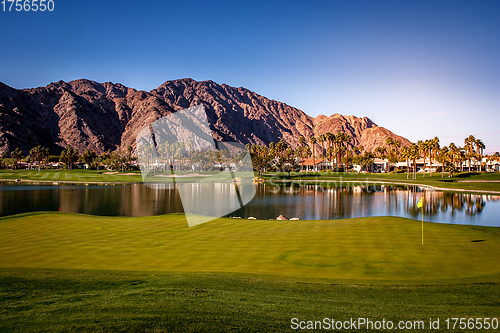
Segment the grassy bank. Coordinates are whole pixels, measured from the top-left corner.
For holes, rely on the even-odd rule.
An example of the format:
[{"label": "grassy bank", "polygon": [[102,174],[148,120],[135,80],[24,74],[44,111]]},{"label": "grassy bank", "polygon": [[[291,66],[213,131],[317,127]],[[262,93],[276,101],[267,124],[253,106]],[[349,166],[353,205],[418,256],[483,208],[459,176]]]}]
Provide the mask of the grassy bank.
[{"label": "grassy bank", "polygon": [[439,318],[443,329],[445,317],[497,317],[500,295],[498,283],[412,285],[343,285],[278,281],[250,277],[201,274],[162,274],[158,273],[64,270],[4,269],[0,273],[0,332],[11,332],[209,332],[291,332],[291,319],[310,320],[321,320],[331,318],[344,321],[359,317],[368,318],[373,321],[385,319],[395,322],[425,320],[425,329],[412,331],[429,331],[427,320]]},{"label": "grassy bank", "polygon": [[344,182],[358,182],[361,184],[368,182],[382,183],[384,182],[413,185],[425,185],[437,188],[465,191],[487,191],[500,192],[500,173],[496,172],[494,173],[484,172],[478,173],[474,172],[470,173],[466,172],[455,174],[453,178],[449,178],[445,173],[445,177],[441,177],[441,173],[434,173],[431,177],[428,173],[424,178],[422,174],[418,174],[416,179],[407,179],[405,173],[395,174],[383,174],[371,173],[367,174],[353,173],[320,172],[314,173],[299,172],[301,173],[292,173],[289,178],[288,174],[280,173],[266,173],[264,178],[269,181],[275,180],[308,181],[335,181],[339,186]]},{"label": "grassy bank", "polygon": [[103,171],[99,173],[95,170],[40,170],[42,171],[34,170],[16,170],[13,172],[10,170],[0,170],[0,179],[5,180],[14,180],[18,179],[34,181],[65,182],[98,182],[96,183],[105,182],[142,182],[141,172],[137,171],[128,171],[123,173],[116,171],[111,172]]},{"label": "grassy bank", "polygon": [[[301,173],[292,173],[290,178],[287,174],[265,173],[264,177],[267,181],[278,180],[305,181],[334,181],[340,186],[342,181],[346,183],[352,181],[361,183],[372,182],[381,183],[385,182],[415,185],[426,185],[441,188],[469,191],[475,191],[500,192],[500,173],[457,173],[453,178],[443,177],[438,173],[432,176],[419,174],[416,180],[406,178],[406,174],[369,174],[325,172],[315,173],[299,172]],[[103,172],[98,174],[96,170],[17,170],[13,172],[9,170],[0,170],[0,180],[12,180],[21,179],[25,181],[43,181],[65,183],[105,183],[142,182],[141,174],[137,171],[123,173],[119,172]],[[222,177],[217,173],[212,172],[206,174],[212,180],[227,179],[226,175]],[[199,181],[205,177],[179,177],[176,181]],[[147,178],[153,181],[165,182],[165,178],[160,176]]]}]

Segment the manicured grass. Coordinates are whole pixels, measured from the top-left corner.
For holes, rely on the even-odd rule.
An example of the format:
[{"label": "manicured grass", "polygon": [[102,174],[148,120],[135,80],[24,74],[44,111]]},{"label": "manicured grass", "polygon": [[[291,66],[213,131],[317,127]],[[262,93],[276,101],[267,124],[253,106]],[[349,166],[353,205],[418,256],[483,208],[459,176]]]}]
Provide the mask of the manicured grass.
[{"label": "manicured grass", "polygon": [[292,173],[289,178],[288,174],[280,173],[266,173],[263,178],[269,181],[283,179],[294,181],[297,180],[318,181],[334,181],[340,185],[342,181],[347,182],[351,181],[362,182],[383,182],[398,183],[412,185],[421,184],[441,188],[470,191],[495,191],[500,193],[500,172],[483,172],[479,173],[475,172],[470,173],[466,172],[455,174],[453,178],[448,178],[447,173],[443,178],[440,173],[433,173],[432,177],[427,173],[425,177],[421,174],[417,174],[417,179],[411,179],[407,179],[405,173],[395,174],[390,174],[367,173],[368,174],[355,173],[315,172],[317,173],[307,172],[302,172],[298,173]]},{"label": "manicured grass", "polygon": [[447,317],[498,317],[500,293],[500,228],[425,223],[425,245],[421,245],[421,225],[419,221],[393,217],[381,217],[320,221],[264,221],[221,218],[189,229],[183,214],[135,218],[127,217],[104,217],[62,213],[28,213],[0,219],[0,332],[205,332],[238,331],[243,332],[290,331],[291,319],[309,320],[367,318],[374,320],[409,321],[441,318],[441,329]]},{"label": "manicured grass", "polygon": [[[15,170],[15,172],[8,170],[0,170],[0,179],[17,179],[39,181],[64,182],[142,182],[141,172],[137,171],[127,171],[123,173],[115,171],[112,173],[108,173],[108,171],[102,171],[98,174],[96,170],[43,170],[39,171],[35,170]],[[133,173],[135,175],[126,175],[129,173]]]},{"label": "manicured grass", "polygon": [[498,228],[424,223],[424,246],[421,245],[421,225],[418,221],[395,217],[373,217],[341,220],[279,221],[244,220],[221,218],[189,229],[183,214],[133,218],[129,217],[105,217],[59,213],[29,213],[0,219],[0,267],[27,268],[78,269],[171,272],[201,272],[258,274],[300,281],[316,281],[360,283],[429,283],[437,281],[482,281],[500,273],[500,237]]},{"label": "manicured grass", "polygon": [[[425,330],[407,330],[420,332],[429,331],[428,318],[440,318],[441,332],[445,327],[444,318],[455,317],[481,318],[488,317],[498,317],[500,290],[498,283],[412,285],[344,285],[279,281],[249,277],[202,274],[161,274],[137,272],[127,272],[63,270],[3,269],[0,273],[0,332],[7,332],[235,332],[291,332],[291,319],[322,321],[325,317],[344,321],[361,317],[375,321],[384,319],[394,322],[424,320]],[[358,328],[355,332],[367,330]]]},{"label": "manicured grass", "polygon": [[[421,184],[441,188],[471,191],[495,191],[500,193],[500,173],[483,172],[479,173],[458,173],[452,179],[446,176],[442,178],[440,173],[434,173],[433,176],[418,174],[417,179],[406,179],[406,174],[370,174],[323,172],[313,173],[301,172],[299,173],[292,173],[290,178],[287,174],[265,173],[263,178],[269,181],[279,179],[317,181],[335,181],[340,185],[340,181],[375,182],[393,182],[412,185]],[[111,174],[104,171],[99,174],[94,170],[44,170],[40,171],[34,170],[17,170],[13,173],[9,170],[0,170],[0,179],[7,179],[12,180],[19,179],[31,181],[72,182],[98,182],[143,182],[140,171],[122,172],[115,172]],[[177,177],[176,181],[185,182],[205,180],[228,180],[227,173],[210,172],[204,174],[210,178],[200,177]],[[146,181],[153,181],[162,182],[171,180],[161,177],[159,172],[156,177],[150,176]],[[245,175],[235,172],[234,177],[244,177]],[[135,173],[129,176],[128,173]]]}]

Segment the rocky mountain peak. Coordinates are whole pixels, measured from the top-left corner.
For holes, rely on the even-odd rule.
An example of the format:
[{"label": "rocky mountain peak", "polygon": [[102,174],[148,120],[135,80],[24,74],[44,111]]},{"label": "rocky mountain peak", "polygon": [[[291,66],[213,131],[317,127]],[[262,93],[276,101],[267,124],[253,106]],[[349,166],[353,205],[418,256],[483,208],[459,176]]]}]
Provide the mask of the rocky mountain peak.
[{"label": "rocky mountain peak", "polygon": [[91,80],[81,79],[68,82],[60,81],[39,88],[19,90],[0,83],[0,151],[13,149],[18,146],[26,153],[35,145],[41,144],[50,148],[52,153],[58,154],[68,143],[82,151],[89,148],[101,153],[107,150],[124,149],[129,145],[135,146],[135,139],[140,130],[157,120],[173,112],[203,103],[215,138],[219,140],[266,145],[283,139],[297,148],[300,136],[319,135],[328,132],[336,133],[341,131],[352,136],[354,145],[363,144],[366,150],[370,150],[390,136],[401,141],[403,145],[410,144],[407,140],[373,123],[369,118],[334,114],[330,116],[321,115],[315,118],[309,116],[302,111],[284,103],[269,99],[245,88],[237,88],[224,84],[220,85],[212,81],[195,81],[191,77],[167,82],[149,92],[140,91],[112,82],[98,83]]}]

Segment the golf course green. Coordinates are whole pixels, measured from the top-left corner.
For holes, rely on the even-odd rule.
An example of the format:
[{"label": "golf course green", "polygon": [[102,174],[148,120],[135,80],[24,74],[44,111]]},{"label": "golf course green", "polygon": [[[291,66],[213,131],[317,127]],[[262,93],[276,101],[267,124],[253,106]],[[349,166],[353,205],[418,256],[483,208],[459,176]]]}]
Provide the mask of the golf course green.
[{"label": "golf course green", "polygon": [[451,317],[499,317],[500,295],[500,232],[497,228],[429,223],[424,223],[424,245],[421,244],[421,222],[397,217],[373,217],[341,220],[291,221],[266,221],[221,218],[190,228],[182,213],[148,217],[105,217],[63,213],[30,213],[0,218],[0,332],[117,332],[238,331],[242,332],[291,331],[291,319],[318,320],[325,318],[349,319],[362,317],[374,320],[415,321]]},{"label": "golf course green", "polygon": [[361,283],[388,282],[423,283],[483,278],[500,273],[500,232],[495,228],[424,223],[424,245],[421,244],[421,222],[395,217],[373,217],[343,220],[285,221],[264,221],[221,218],[189,229],[183,213],[149,217],[104,217],[58,213],[30,213],[0,219],[0,267],[167,272],[200,272],[254,274],[279,277],[286,280]]}]

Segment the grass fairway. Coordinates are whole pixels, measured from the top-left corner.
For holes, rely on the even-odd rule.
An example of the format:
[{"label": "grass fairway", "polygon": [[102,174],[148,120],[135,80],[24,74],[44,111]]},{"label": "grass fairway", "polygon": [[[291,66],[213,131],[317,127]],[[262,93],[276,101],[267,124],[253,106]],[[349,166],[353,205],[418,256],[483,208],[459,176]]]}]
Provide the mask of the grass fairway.
[{"label": "grass fairway", "polygon": [[[290,178],[287,174],[265,173],[264,178],[269,181],[280,179],[293,181],[304,180],[315,182],[329,181],[341,186],[346,186],[350,182],[355,182],[363,185],[363,182],[408,184],[409,185],[425,185],[452,190],[467,191],[496,192],[500,193],[500,172],[458,173],[452,179],[446,176],[442,178],[440,173],[434,173],[432,177],[427,173],[425,178],[419,173],[417,179],[406,179],[406,174],[378,174],[372,173],[368,174],[348,173],[322,172],[313,173],[305,172],[292,173]],[[17,170],[13,172],[9,170],[0,170],[0,180],[12,180],[21,179],[25,181],[44,181],[64,183],[100,183],[109,182],[114,183],[133,182],[143,182],[140,171],[135,171],[122,173],[117,171],[111,172],[103,171],[99,174],[94,170],[40,170]],[[209,172],[203,174],[211,180],[227,179],[227,173]],[[185,182],[207,180],[203,177],[178,177],[176,181]],[[165,178],[159,177],[161,173],[154,177],[149,177],[148,181],[164,182]],[[236,172],[233,176],[242,176]]]},{"label": "grass fairway", "polygon": [[0,178],[6,180],[13,180],[18,179],[36,181],[65,182],[98,182],[96,183],[105,182],[142,182],[141,172],[137,171],[128,171],[124,173],[118,172],[117,171],[111,172],[104,170],[99,173],[95,170],[40,170],[42,171],[34,170],[16,170],[13,172],[10,170],[0,170]]},{"label": "grass fairway", "polygon": [[500,230],[496,228],[425,223],[425,245],[421,245],[420,222],[403,218],[383,217],[321,221],[271,221],[219,219],[189,229],[183,215],[174,214],[141,218],[92,216],[60,213],[33,213],[0,218],[0,332],[82,332],[263,331],[290,331],[290,319],[296,317],[302,320],[321,320],[326,317],[346,320],[362,317],[378,320],[424,320],[428,323],[429,318],[466,317],[499,317],[500,295]]}]

